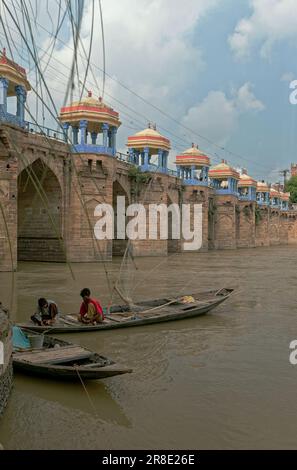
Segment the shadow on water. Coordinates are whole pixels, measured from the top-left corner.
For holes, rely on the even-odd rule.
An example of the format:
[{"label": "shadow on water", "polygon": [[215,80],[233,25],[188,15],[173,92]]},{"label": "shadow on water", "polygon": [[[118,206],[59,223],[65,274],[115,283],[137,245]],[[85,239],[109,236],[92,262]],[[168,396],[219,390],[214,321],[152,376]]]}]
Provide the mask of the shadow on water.
[{"label": "shadow on water", "polygon": [[[69,430],[69,436],[84,423],[85,428],[89,426],[97,430],[103,429],[105,425],[129,428],[131,424],[120,403],[113,397],[106,383],[97,381],[85,382],[86,391],[80,382],[58,382],[26,376],[19,373],[15,375],[13,394],[6,412],[0,424],[0,441],[5,448],[9,448],[10,442],[14,442],[14,448],[49,448],[56,441],[54,447],[61,448],[67,446],[68,438],[63,440],[62,436],[67,428],[66,422],[73,421],[73,431]],[[57,442],[60,435],[61,441],[58,446]],[[45,436],[49,433],[48,442]]]}]

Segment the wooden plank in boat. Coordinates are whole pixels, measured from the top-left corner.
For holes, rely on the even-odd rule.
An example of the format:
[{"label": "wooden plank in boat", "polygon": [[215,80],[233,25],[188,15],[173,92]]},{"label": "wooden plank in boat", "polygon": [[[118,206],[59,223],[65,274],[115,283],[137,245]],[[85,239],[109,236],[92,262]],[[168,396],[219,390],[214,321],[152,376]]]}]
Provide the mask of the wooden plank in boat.
[{"label": "wooden plank in boat", "polygon": [[70,346],[55,348],[40,351],[33,351],[29,353],[18,353],[14,355],[14,359],[28,362],[33,363],[50,363],[55,364],[59,363],[73,360],[86,359],[90,357],[93,353],[84,349],[79,346]]}]

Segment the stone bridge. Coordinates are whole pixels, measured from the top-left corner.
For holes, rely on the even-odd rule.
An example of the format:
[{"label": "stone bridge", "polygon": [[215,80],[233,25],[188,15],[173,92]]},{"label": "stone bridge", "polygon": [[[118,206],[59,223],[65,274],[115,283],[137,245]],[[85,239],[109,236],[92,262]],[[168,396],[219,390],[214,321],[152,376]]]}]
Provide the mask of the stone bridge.
[{"label": "stone bridge", "polygon": [[[94,215],[94,209],[100,203],[112,204],[116,213],[117,196],[124,196],[126,205],[138,201],[146,204],[203,203],[203,239],[202,250],[215,249],[227,249],[295,243],[297,238],[296,212],[258,206],[256,202],[239,200],[235,195],[221,195],[209,186],[184,185],[181,178],[167,173],[148,172],[142,177],[130,170],[135,167],[124,157],[97,153],[71,152],[71,146],[59,139],[3,122],[0,126],[0,270],[7,271],[17,268],[17,261],[86,262],[109,260],[116,255],[122,255],[127,245],[127,240],[95,240],[94,227],[97,220]],[[183,244],[178,240],[173,240],[169,229],[169,240],[160,240],[159,231],[156,240],[136,240],[131,243],[131,252],[136,256],[163,256],[183,250]]]}]

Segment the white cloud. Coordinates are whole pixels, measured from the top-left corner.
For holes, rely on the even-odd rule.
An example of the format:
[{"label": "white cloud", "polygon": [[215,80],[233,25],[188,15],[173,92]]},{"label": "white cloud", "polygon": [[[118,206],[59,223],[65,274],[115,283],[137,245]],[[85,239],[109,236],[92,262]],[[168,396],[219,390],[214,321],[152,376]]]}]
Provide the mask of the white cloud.
[{"label": "white cloud", "polygon": [[238,112],[244,112],[252,110],[256,111],[260,111],[264,109],[264,105],[260,100],[256,99],[256,98],[252,90],[252,87],[251,83],[247,82],[242,87],[241,86],[237,92],[237,96],[235,98],[235,107],[237,108]]},{"label": "white cloud", "polygon": [[286,82],[290,82],[294,80],[295,78],[295,76],[293,72],[288,72],[284,73],[281,77],[280,80]]},{"label": "white cloud", "polygon": [[236,128],[240,115],[252,111],[256,112],[264,109],[264,104],[256,98],[252,91],[252,84],[246,83],[234,92],[232,97],[228,98],[222,91],[211,91],[202,102],[195,106],[190,108],[182,120],[182,124],[198,132],[214,142],[224,145],[228,140]]},{"label": "white cloud", "polygon": [[284,40],[293,40],[297,39],[296,5],[296,0],[250,0],[252,11],[250,17],[241,19],[236,26],[234,32],[229,38],[229,43],[232,50],[237,58],[242,59],[249,57],[251,53],[256,47],[260,47],[260,54],[267,58],[270,54],[272,48],[275,43]]},{"label": "white cloud", "polygon": [[[148,119],[157,121],[157,125],[172,128],[167,119],[131,94],[117,83],[118,80],[132,90],[177,119],[182,116],[190,103],[192,91],[199,86],[199,80],[205,66],[201,50],[190,41],[197,25],[210,11],[223,0],[187,0],[186,4],[177,0],[102,0],[106,51],[106,70],[116,81],[106,76],[105,101],[119,111],[123,125],[120,129],[118,141],[119,146],[123,151],[126,137],[135,131],[126,127],[127,125],[138,130],[146,124]],[[70,34],[70,24],[67,33],[64,28],[59,36],[66,44],[57,40],[55,49],[45,74],[49,86],[58,109],[62,105],[73,54],[73,40]],[[91,60],[92,66],[87,79],[86,88],[92,90],[95,96],[101,95],[102,81],[102,43],[98,2],[95,2],[95,25]],[[83,18],[81,39],[87,52],[89,46],[92,9],[92,2],[87,0]],[[80,79],[83,80],[86,61],[81,59],[83,52],[80,43],[78,52]],[[49,31],[52,27],[46,22],[47,16],[44,6],[40,6],[39,20]],[[48,36],[42,31],[42,39],[39,43],[44,50],[50,50]],[[44,66],[49,57],[43,56],[42,65]],[[77,87],[74,91],[74,99],[79,95]],[[129,107],[142,115],[137,116]],[[33,85],[35,77],[32,73]]]}]

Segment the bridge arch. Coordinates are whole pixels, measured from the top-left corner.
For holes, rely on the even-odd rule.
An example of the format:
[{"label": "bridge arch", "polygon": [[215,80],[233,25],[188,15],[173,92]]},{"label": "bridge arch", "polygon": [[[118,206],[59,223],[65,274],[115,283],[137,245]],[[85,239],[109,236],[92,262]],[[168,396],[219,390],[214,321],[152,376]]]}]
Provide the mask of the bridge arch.
[{"label": "bridge arch", "polygon": [[42,159],[38,158],[21,170],[18,176],[18,198],[17,202],[18,228],[17,232],[18,240],[18,260],[35,261],[65,261],[65,254],[63,238],[63,206],[62,187],[56,175],[53,171]]}]

